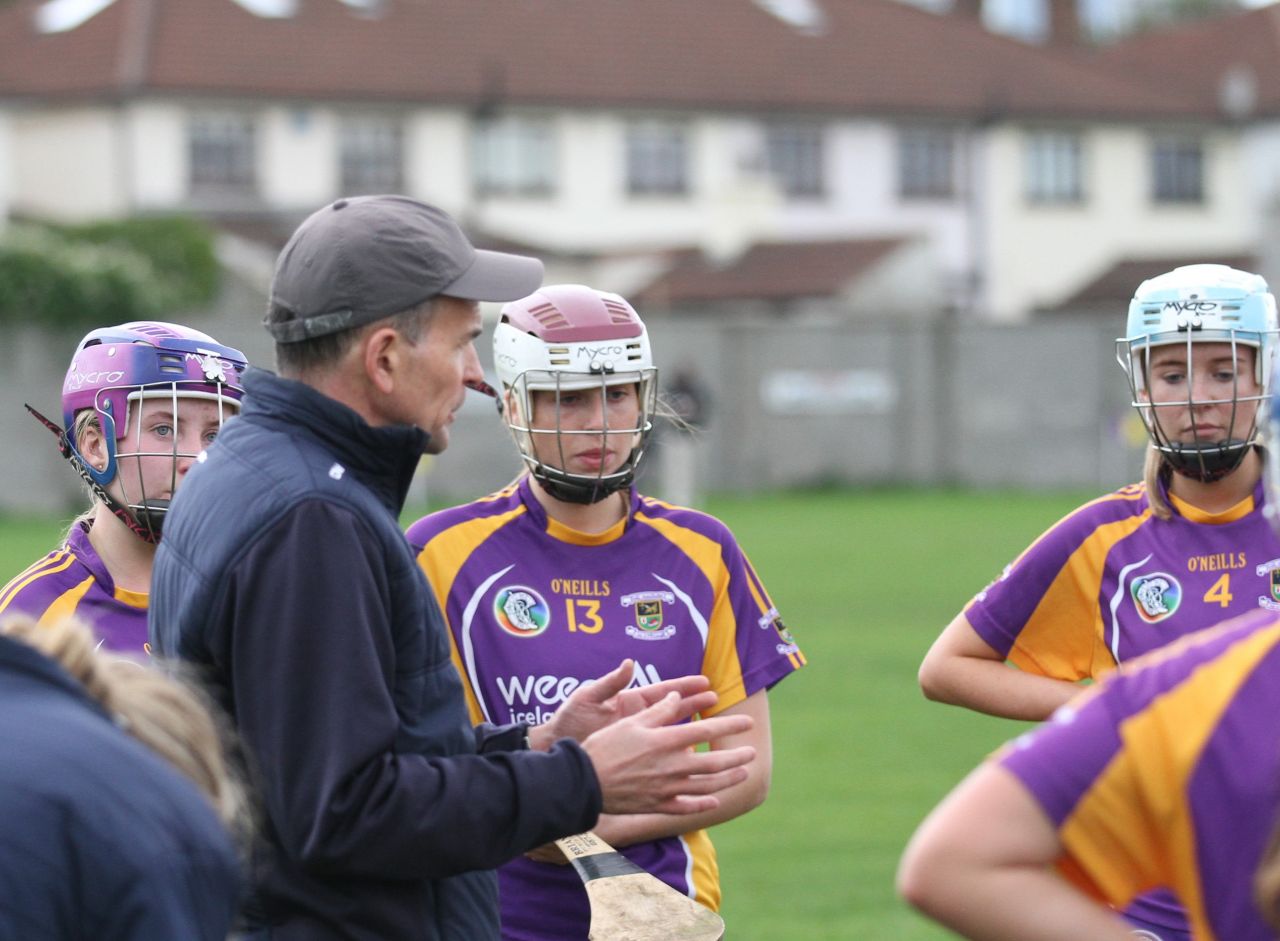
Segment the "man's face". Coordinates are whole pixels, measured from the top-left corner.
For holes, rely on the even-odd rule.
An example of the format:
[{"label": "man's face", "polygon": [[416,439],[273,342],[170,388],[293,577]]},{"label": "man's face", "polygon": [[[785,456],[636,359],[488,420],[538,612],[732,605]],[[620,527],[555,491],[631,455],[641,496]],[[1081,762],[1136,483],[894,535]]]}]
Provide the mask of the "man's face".
[{"label": "man's face", "polygon": [[431,319],[415,344],[401,337],[408,348],[408,369],[403,387],[397,395],[401,421],[417,426],[431,436],[426,453],[440,453],[447,447],[450,426],[466,395],[466,383],[483,381],[483,375],[473,342],[481,334],[481,319],[478,303],[447,297],[438,297]]}]

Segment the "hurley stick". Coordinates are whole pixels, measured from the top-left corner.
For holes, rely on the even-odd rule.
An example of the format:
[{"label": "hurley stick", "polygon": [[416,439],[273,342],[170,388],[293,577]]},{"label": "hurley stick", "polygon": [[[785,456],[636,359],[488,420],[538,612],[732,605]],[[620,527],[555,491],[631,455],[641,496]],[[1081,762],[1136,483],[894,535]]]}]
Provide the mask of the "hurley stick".
[{"label": "hurley stick", "polygon": [[556,840],[556,844],[573,865],[583,882],[589,898],[591,913],[589,941],[719,941],[723,936],[724,924],[719,915],[677,891],[631,862],[591,832]]}]

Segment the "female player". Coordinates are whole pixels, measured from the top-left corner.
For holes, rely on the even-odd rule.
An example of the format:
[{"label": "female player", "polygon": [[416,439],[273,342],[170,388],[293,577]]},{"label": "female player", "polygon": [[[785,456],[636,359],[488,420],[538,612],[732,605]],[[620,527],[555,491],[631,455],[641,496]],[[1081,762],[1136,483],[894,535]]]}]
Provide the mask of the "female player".
[{"label": "female player", "polygon": [[[1276,302],[1261,277],[1219,265],[1192,265],[1143,282],[1130,304],[1126,337],[1118,341],[1118,357],[1150,439],[1145,479],[1076,509],[1037,540],[949,624],[923,660],[919,680],[927,697],[1011,718],[1042,720],[1079,691],[1077,681],[1101,676],[1118,665],[1179,637],[1260,606],[1280,609],[1280,544],[1263,517],[1263,455],[1256,445],[1258,405],[1266,393],[1277,330]],[[1140,935],[1164,941],[1189,938],[1176,902],[1164,892],[1139,901],[1128,914]]]},{"label": "female player", "polygon": [[1109,677],[973,773],[923,823],[906,849],[898,875],[899,892],[916,908],[965,937],[979,941],[1133,940],[1132,927],[1102,902],[1121,909],[1155,886],[1169,886],[1181,901],[1195,941],[1272,941],[1276,936],[1263,919],[1277,920],[1277,875],[1267,849],[1280,809],[1280,736],[1274,735],[1274,718],[1280,706],[1280,620],[1274,612],[1256,610],[1226,624],[1191,635]]},{"label": "female player", "polygon": [[74,613],[90,625],[109,649],[142,652],[147,644],[147,602],[154,554],[169,501],[194,460],[240,406],[242,374],[247,365],[243,354],[187,327],[158,322],[136,322],[91,331],[78,345],[62,390],[63,428],[31,410],[59,439],[60,450],[84,480],[93,496],[93,507],[73,523],[63,545],[15,577],[0,592],[0,613],[23,612],[48,623]]},{"label": "female player", "polygon": [[[418,520],[408,533],[447,619],[474,720],[539,725],[579,684],[631,658],[637,686],[696,672],[707,674],[718,696],[717,713],[746,713],[755,720],[752,731],[713,742],[715,749],[751,744],[757,754],[746,782],[725,793],[717,810],[692,817],[601,817],[595,831],[638,865],[710,907],[717,908],[720,896],[714,851],[703,828],[743,814],[763,801],[768,788],[772,760],[766,690],[805,662],[768,595],[727,528],[715,518],[639,495],[631,485],[651,430],[658,382],[646,329],[633,308],[619,296],[576,285],[551,286],[504,307],[493,339],[502,413],[527,469],[513,484],[489,497]],[[508,939],[584,939],[590,911],[579,879],[553,848],[545,848],[500,869],[503,934]]]}]

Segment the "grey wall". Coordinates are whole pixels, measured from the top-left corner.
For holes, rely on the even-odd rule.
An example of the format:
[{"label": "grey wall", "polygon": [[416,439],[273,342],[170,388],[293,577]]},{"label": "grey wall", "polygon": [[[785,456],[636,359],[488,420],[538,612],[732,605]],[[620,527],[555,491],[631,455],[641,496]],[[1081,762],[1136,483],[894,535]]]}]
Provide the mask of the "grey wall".
[{"label": "grey wall", "polygon": [[[1015,327],[948,323],[797,325],[726,323],[721,319],[655,320],[650,325],[658,363],[670,373],[678,366],[692,367],[712,393],[710,420],[700,440],[699,464],[705,489],[743,491],[810,484],[954,484],[984,487],[1111,489],[1137,478],[1142,460],[1122,375],[1113,358],[1114,325],[1064,319]],[[53,438],[21,408],[25,400],[58,420],[58,388],[78,335],[55,335],[34,327],[8,333],[0,349],[0,438],[7,453],[0,465],[0,510],[11,512],[72,512],[83,499],[74,473],[56,453]],[[447,455],[425,459],[418,499],[429,489],[439,498],[462,500],[499,488],[518,472],[518,459],[489,399],[472,394],[455,427]],[[231,278],[213,312],[172,316],[245,351],[258,364],[270,366],[271,346],[261,326],[262,296]],[[831,408],[823,395],[778,409],[778,374],[840,382],[854,373],[885,394]],[[662,485],[652,461],[640,475],[644,490],[662,496]],[[481,357],[492,376],[487,346],[482,340]],[[772,406],[764,389],[775,382]]]}]

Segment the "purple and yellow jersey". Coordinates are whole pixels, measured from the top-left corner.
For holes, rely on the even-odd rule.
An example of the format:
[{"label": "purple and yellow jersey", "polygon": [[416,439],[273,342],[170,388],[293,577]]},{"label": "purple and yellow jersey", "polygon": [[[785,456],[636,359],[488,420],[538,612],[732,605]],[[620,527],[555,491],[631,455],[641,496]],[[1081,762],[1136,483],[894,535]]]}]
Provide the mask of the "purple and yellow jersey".
[{"label": "purple and yellow jersey", "polygon": [[1051,720],[1008,746],[996,759],[1026,786],[1056,827],[1065,852],[1058,866],[1066,877],[1100,899],[1120,907],[1151,886],[1167,885],[1180,895],[1197,941],[1266,941],[1275,937],[1258,916],[1252,901],[1253,876],[1275,826],[1280,798],[1280,739],[1274,724],[1280,712],[1280,615],[1257,610],[1220,627],[1196,633],[1114,675],[1059,710]]},{"label": "purple and yellow jersey", "polygon": [[[583,681],[607,673],[628,656],[636,662],[635,686],[691,674],[705,673],[719,697],[715,712],[734,706],[798,669],[805,661],[755,572],[726,527],[711,516],[632,494],[630,516],[602,534],[584,535],[550,519],[530,491],[528,478],[487,498],[425,517],[407,532],[449,624],[454,655],[475,721],[543,723]],[[505,938],[582,938],[589,920],[586,896],[572,868],[518,859],[500,870],[503,929]],[[631,861],[712,908],[718,906],[720,892],[714,851],[704,830],[624,848]]]},{"label": "purple and yellow jersey", "polygon": [[22,613],[38,619],[41,624],[52,624],[73,614],[92,629],[106,648],[125,653],[148,653],[147,612],[148,594],[118,588],[89,539],[87,525],[81,524],[73,528],[64,545],[24,570],[0,590],[0,617],[14,613]]},{"label": "purple and yellow jersey", "polygon": [[1063,519],[1038,539],[965,609],[966,618],[981,638],[1018,667],[1029,672],[1071,681],[1100,676],[1121,663],[1167,644],[1174,639],[1260,607],[1280,611],[1280,543],[1263,517],[1261,481],[1251,496],[1220,514],[1207,514],[1169,495],[1174,517],[1163,521],[1152,514],[1144,484],[1133,485],[1088,503]]}]

